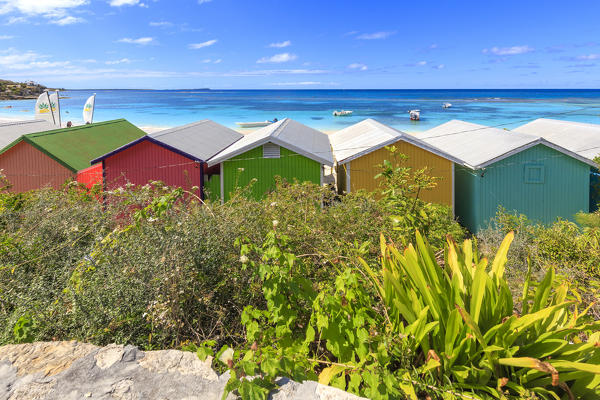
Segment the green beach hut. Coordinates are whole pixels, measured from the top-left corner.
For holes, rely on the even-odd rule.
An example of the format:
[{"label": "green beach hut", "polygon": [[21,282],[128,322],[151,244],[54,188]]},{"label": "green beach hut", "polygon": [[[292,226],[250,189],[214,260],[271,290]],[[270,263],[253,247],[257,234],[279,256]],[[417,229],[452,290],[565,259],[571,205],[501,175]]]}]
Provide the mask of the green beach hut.
[{"label": "green beach hut", "polygon": [[333,156],[328,136],[324,133],[304,125],[296,121],[287,118],[247,134],[239,140],[213,157],[208,162],[209,168],[220,164],[220,175],[215,175],[210,179],[219,179],[218,185],[214,182],[208,182],[206,186],[214,190],[218,187],[222,201],[228,201],[230,193],[237,187],[243,187],[249,184],[255,178],[256,182],[252,187],[251,195],[255,198],[260,198],[275,188],[275,177],[278,176],[288,181],[312,182],[316,184],[322,184],[324,177],[324,165],[333,166]]},{"label": "green beach hut", "polygon": [[537,136],[514,132],[461,121],[454,120],[417,135],[422,140],[450,154],[462,162],[455,165],[455,190],[456,216],[462,224],[474,233],[486,227],[497,212],[499,205],[509,211],[526,215],[530,220],[548,224],[559,218],[572,220],[576,212],[589,210],[589,180],[590,166],[594,165],[589,159]]}]

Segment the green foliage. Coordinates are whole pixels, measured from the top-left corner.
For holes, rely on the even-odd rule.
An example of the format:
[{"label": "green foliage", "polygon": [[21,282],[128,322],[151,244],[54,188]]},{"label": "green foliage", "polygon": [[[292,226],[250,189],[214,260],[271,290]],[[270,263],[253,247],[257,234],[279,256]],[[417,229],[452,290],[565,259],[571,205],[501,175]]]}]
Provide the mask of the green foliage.
[{"label": "green foliage", "polygon": [[[520,292],[531,266],[533,275],[541,279],[549,267],[554,267],[557,275],[556,284],[568,283],[575,298],[582,300],[585,305],[597,303],[597,299],[600,294],[600,228],[595,227],[592,223],[587,226],[573,223],[569,221],[559,220],[551,225],[536,224],[528,220],[525,216],[512,214],[500,209],[495,219],[488,228],[478,233],[477,238],[482,254],[491,255],[496,252],[506,233],[512,230],[516,232],[515,239],[508,254],[507,271],[507,279],[518,307],[520,303]],[[589,313],[596,319],[600,319],[600,307],[594,304]],[[578,221],[596,219],[595,214],[580,214],[576,215]]]},{"label": "green foliage", "polygon": [[437,263],[432,247],[416,232],[416,246],[410,245],[402,252],[381,238],[381,259],[376,269],[358,257],[362,268],[337,267],[335,280],[326,284],[308,281],[303,274],[310,268],[287,250],[288,238],[271,231],[261,247],[245,244],[241,246],[242,259],[261,279],[266,308],[247,307],[242,316],[248,344],[234,351],[227,347],[219,352],[220,361],[232,371],[227,389],[244,396],[266,396],[267,391],[277,385],[276,377],[284,376],[297,380],[311,379],[375,399],[433,397],[446,398],[559,398],[566,395],[592,399],[600,394],[600,322],[588,321],[586,310],[578,311],[578,302],[568,300],[568,286],[563,284],[554,290],[555,272],[551,268],[535,290],[529,275],[522,293],[522,315],[513,314],[513,299],[504,276],[508,250],[514,234],[508,233],[490,266],[485,258],[479,258],[469,239],[460,248],[450,239],[446,248],[444,269]]},{"label": "green foliage", "polygon": [[24,315],[19,318],[13,327],[14,339],[15,343],[32,343],[34,338],[33,331],[35,327],[34,321],[32,319],[30,315]]}]

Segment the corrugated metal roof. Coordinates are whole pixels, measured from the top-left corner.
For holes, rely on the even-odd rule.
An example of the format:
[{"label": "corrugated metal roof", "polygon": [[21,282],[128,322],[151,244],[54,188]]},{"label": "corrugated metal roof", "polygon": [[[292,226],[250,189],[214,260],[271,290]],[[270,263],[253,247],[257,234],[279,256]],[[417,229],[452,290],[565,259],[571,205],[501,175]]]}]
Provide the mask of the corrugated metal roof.
[{"label": "corrugated metal roof", "polygon": [[594,124],[548,119],[541,118],[514,129],[514,131],[541,137],[555,144],[574,152],[587,159],[592,160],[600,154],[600,125]]},{"label": "corrugated metal roof", "polygon": [[563,147],[536,136],[518,132],[500,129],[458,120],[453,120],[416,135],[422,140],[448,153],[462,161],[462,164],[473,169],[483,168],[487,166],[533,146],[540,144],[550,147],[568,156],[590,165],[595,163]]},{"label": "corrugated metal roof", "polygon": [[286,118],[278,122],[257,130],[246,135],[226,149],[219,153],[209,160],[208,164],[211,166],[236,156],[256,147],[269,142],[279,145],[313,160],[325,165],[333,165],[333,156],[329,139],[326,134],[295,121],[288,118]]},{"label": "corrugated metal roof", "polygon": [[26,141],[74,172],[89,167],[91,160],[114,149],[145,135],[143,131],[124,119],[103,122],[24,135],[3,149],[0,154],[7,150],[22,140]]},{"label": "corrugated metal roof", "polygon": [[423,141],[412,135],[400,131],[379,122],[373,119],[367,119],[329,135],[335,159],[339,164],[343,164],[384,147],[402,140],[409,143],[455,162],[461,162],[458,159]]},{"label": "corrugated metal roof", "polygon": [[430,144],[441,149],[459,159],[466,165],[474,169],[481,168],[508,156],[535,143],[538,138],[534,136],[512,132],[458,120],[453,120],[416,135],[417,137]]},{"label": "corrugated metal roof", "polygon": [[45,120],[25,120],[23,121],[13,121],[4,123],[0,123],[0,149],[2,149],[10,144],[21,136],[27,134],[51,130],[56,129],[56,126]]},{"label": "corrugated metal roof", "polygon": [[158,141],[189,154],[201,160],[207,160],[218,153],[242,138],[243,135],[231,129],[210,120],[204,120],[185,125],[165,130],[148,135]]}]

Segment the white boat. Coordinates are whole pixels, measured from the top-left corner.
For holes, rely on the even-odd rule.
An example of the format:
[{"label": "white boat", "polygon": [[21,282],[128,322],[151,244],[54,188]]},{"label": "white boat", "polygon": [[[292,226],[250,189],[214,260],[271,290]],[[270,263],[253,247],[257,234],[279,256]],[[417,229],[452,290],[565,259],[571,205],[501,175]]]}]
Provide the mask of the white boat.
[{"label": "white boat", "polygon": [[453,107],[452,106],[452,104],[450,103],[443,103],[442,107],[445,109]]},{"label": "white boat", "polygon": [[236,124],[242,128],[253,128],[264,127],[269,125],[273,123],[273,121],[270,121],[266,120],[268,121],[250,122],[236,122]]},{"label": "white boat", "polygon": [[348,116],[352,115],[353,111],[349,110],[336,110],[334,111],[333,112],[333,116]]},{"label": "white boat", "polygon": [[410,120],[417,121],[420,119],[420,110],[410,110],[409,112]]}]

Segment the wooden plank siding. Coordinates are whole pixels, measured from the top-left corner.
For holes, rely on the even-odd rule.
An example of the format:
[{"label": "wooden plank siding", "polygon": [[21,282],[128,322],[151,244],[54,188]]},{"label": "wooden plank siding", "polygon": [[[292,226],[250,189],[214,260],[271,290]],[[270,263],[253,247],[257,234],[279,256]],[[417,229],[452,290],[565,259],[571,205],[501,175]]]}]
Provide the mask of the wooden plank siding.
[{"label": "wooden plank siding", "polygon": [[[104,173],[105,187],[110,190],[128,183],[141,186],[146,184],[150,181],[160,181],[171,187],[181,187],[189,191],[195,186],[202,189],[201,178],[202,174],[199,163],[184,156],[154,143],[145,140],[104,159]],[[195,192],[200,197],[200,189]]]},{"label": "wooden plank siding", "polygon": [[[403,164],[416,170],[428,167],[430,175],[440,178],[435,189],[421,191],[420,198],[428,202],[444,204],[449,206],[453,206],[453,185],[452,162],[446,159],[419,147],[401,140],[394,144],[398,152],[409,157]],[[351,191],[363,190],[372,191],[378,188],[380,180],[374,178],[381,170],[377,167],[385,160],[394,161],[388,149],[381,148],[337,167],[338,185],[343,188],[347,188],[346,168],[350,167],[350,181]]]},{"label": "wooden plank siding", "polygon": [[[482,169],[474,171],[461,167],[457,167],[456,178],[456,213],[459,221],[471,231],[476,232],[488,226],[490,220],[496,215],[500,205],[510,212],[515,212],[526,215],[530,220],[546,224],[554,222],[558,218],[573,220],[576,212],[589,210],[589,182],[590,166],[544,145],[540,144],[518,153]],[[529,175],[531,170],[535,172],[534,179]]]},{"label": "wooden plank siding", "polygon": [[12,185],[11,192],[23,192],[46,187],[59,188],[67,181],[75,178],[76,174],[49,156],[25,141],[21,141],[0,155],[0,168]]},{"label": "wooden plank siding", "polygon": [[278,176],[289,182],[296,180],[303,182],[308,181],[319,185],[321,178],[321,165],[317,162],[283,147],[280,148],[280,158],[263,158],[263,146],[259,146],[223,162],[223,193],[225,202],[229,199],[230,193],[234,191],[236,187],[246,187],[252,179],[256,179],[250,194],[252,198],[259,199],[269,192],[275,189],[275,177]]}]

